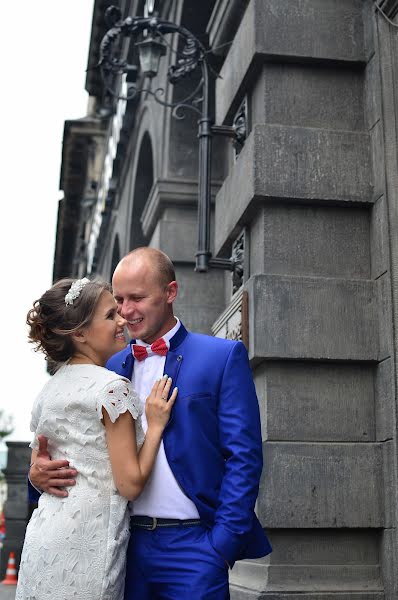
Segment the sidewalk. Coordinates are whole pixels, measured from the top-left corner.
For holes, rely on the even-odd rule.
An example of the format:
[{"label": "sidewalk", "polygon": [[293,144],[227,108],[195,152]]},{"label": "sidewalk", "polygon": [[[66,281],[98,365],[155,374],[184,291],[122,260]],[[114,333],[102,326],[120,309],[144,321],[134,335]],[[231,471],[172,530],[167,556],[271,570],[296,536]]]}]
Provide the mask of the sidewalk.
[{"label": "sidewalk", "polygon": [[14,600],[15,598],[16,586],[14,585],[4,585],[0,584],[0,600]]}]

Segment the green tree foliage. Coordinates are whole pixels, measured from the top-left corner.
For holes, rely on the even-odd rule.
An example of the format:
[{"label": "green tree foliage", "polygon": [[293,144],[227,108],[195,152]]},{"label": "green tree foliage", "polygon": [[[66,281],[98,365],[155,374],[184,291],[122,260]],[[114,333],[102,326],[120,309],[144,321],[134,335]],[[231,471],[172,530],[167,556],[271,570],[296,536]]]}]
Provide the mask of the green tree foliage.
[{"label": "green tree foliage", "polygon": [[0,440],[1,440],[11,434],[14,428],[13,425],[13,419],[11,415],[7,414],[4,410],[0,409]]}]

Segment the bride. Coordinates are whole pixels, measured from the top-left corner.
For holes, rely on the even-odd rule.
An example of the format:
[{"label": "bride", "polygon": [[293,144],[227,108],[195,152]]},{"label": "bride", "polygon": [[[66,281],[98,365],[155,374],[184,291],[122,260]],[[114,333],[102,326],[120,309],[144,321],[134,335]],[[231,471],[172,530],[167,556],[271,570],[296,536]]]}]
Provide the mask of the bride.
[{"label": "bride", "polygon": [[77,280],[65,279],[56,283],[37,300],[28,314],[29,338],[49,359],[62,364],[39,394],[32,411],[31,429],[34,433],[31,463],[35,462],[41,436],[49,437],[49,450],[53,459],[67,460],[78,472],[75,485],[68,488],[68,494],[61,498],[43,493],[28,525],[21,559],[16,600],[44,600],[56,597],[65,600],[123,600],[126,551],[129,536],[127,502],[140,494],[151,472],[164,430],[177,395],[177,388],[170,394],[172,381],[166,376],[155,382],[145,408],[148,426],[145,438],[140,424],[141,403],[128,380],[103,368],[107,360],[126,345],[123,332],[126,321],[117,314],[115,303],[108,284],[84,279]]}]

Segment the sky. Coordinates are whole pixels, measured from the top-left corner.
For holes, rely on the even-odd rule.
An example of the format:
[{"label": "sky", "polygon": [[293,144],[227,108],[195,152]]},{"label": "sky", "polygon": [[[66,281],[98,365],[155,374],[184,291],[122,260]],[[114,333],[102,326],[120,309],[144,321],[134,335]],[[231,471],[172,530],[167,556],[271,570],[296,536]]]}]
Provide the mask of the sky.
[{"label": "sky", "polygon": [[43,356],[35,352],[27,340],[26,314],[36,299],[51,286],[58,200],[62,197],[59,186],[64,120],[84,117],[87,109],[88,96],[84,89],[94,0],[20,0],[1,3],[0,70],[1,75],[0,166],[1,197],[0,220],[0,288],[1,340],[0,357],[2,388],[0,395],[0,409],[13,416],[15,430],[6,440],[30,441],[31,435],[29,428],[31,405],[48,377]]}]

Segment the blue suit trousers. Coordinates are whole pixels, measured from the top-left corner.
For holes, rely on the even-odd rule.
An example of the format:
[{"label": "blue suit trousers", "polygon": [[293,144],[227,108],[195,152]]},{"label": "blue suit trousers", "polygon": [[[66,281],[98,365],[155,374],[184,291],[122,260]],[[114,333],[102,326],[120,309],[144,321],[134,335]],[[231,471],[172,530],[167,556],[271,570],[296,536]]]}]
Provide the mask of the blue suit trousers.
[{"label": "blue suit trousers", "polygon": [[229,600],[228,567],[223,559],[215,550],[210,543],[207,529],[201,525],[185,527],[168,527],[158,528],[152,531],[136,528],[132,529],[127,558],[127,566],[125,600]]}]

